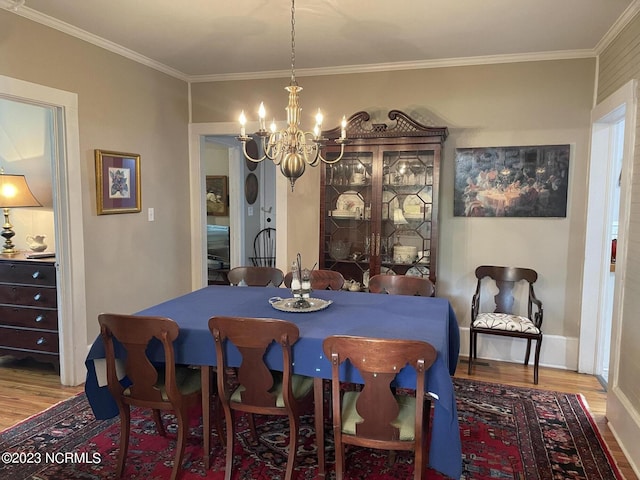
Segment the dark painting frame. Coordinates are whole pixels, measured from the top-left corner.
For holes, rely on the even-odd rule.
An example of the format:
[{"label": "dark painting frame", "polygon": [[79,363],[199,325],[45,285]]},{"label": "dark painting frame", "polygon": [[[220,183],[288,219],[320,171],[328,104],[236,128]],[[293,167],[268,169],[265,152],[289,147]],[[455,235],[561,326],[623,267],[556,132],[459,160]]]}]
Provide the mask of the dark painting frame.
[{"label": "dark painting frame", "polygon": [[136,213],[141,211],[141,189],[140,158],[139,154],[117,152],[95,149],[96,184],[97,208],[97,215],[125,213]]},{"label": "dark painting frame", "polygon": [[570,152],[570,145],[562,145],[456,148],[454,191],[454,216],[461,217],[567,217],[567,205]]}]

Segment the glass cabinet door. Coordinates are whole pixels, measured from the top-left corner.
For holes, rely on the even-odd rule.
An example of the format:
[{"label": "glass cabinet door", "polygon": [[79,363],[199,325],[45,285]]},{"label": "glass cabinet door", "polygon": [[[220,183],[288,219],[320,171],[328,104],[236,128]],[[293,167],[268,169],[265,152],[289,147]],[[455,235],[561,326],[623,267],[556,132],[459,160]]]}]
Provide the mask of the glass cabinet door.
[{"label": "glass cabinet door", "polygon": [[[364,273],[369,270],[369,264],[371,256],[371,241],[372,235],[371,218],[373,154],[370,150],[361,152],[346,152],[340,162],[325,165],[324,188],[322,206],[324,230],[323,234],[324,268],[339,271],[347,279],[358,283],[361,288]],[[333,157],[330,152],[327,157]]]},{"label": "glass cabinet door", "polygon": [[382,203],[379,247],[380,255],[380,273],[395,274],[430,277],[433,206],[434,184],[434,152],[429,150],[383,151]]}]

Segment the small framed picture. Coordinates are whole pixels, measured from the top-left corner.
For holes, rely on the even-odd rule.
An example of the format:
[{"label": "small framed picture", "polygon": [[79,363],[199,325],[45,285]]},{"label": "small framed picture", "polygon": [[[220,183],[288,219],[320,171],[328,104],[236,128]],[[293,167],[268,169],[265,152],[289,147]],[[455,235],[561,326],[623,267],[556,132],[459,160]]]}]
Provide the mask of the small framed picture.
[{"label": "small framed picture", "polygon": [[141,211],[140,166],[140,155],[136,154],[106,151],[95,149],[97,208],[98,215],[122,213],[133,213]]},{"label": "small framed picture", "polygon": [[214,216],[229,216],[228,205],[228,176],[206,176],[206,197],[207,215]]}]

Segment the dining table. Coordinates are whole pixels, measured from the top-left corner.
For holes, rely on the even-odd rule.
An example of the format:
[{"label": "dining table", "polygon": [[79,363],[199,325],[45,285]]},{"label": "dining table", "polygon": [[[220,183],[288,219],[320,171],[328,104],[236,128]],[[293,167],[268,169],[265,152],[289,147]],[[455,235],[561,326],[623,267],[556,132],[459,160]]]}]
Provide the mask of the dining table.
[{"label": "dining table", "polygon": [[[171,318],[179,324],[180,333],[174,344],[176,363],[198,366],[202,369],[203,399],[203,424],[210,427],[210,371],[216,364],[215,346],[207,321],[214,316],[227,316],[282,319],[296,323],[300,332],[299,340],[293,345],[293,373],[314,377],[315,424],[318,456],[318,476],[325,476],[324,437],[323,379],[331,379],[331,363],[324,355],[322,345],[324,338],[333,335],[352,335],[372,337],[421,340],[430,343],[437,351],[437,358],[427,373],[425,394],[431,396],[433,407],[429,453],[429,467],[451,478],[460,478],[462,471],[461,443],[455,395],[452,378],[457,366],[460,343],[459,328],[455,314],[448,300],[444,298],[392,295],[330,290],[313,291],[311,295],[320,307],[285,312],[275,307],[283,303],[275,300],[291,298],[290,290],[283,288],[212,285],[144,309],[136,314]],[[84,390],[96,418],[105,419],[118,415],[118,409],[106,386],[104,343],[98,335],[86,358],[87,376]],[[414,368],[404,367],[396,378],[396,387],[415,389],[416,375]],[[266,354],[266,364],[273,370],[282,370],[282,354],[273,347]],[[344,382],[363,383],[356,370],[344,364],[340,374]],[[147,348],[151,361],[163,362],[165,356],[159,342]],[[229,348],[228,367],[239,366],[242,360],[239,351]],[[205,464],[209,464],[209,435],[204,434]],[[116,349],[116,356],[124,356],[122,349]]]}]

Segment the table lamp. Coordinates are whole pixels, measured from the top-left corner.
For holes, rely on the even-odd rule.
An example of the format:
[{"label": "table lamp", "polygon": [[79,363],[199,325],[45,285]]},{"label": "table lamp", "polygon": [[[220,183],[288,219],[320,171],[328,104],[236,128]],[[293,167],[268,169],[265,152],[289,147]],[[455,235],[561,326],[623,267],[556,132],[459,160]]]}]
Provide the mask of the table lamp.
[{"label": "table lamp", "polygon": [[18,175],[6,174],[0,169],[0,208],[3,208],[4,214],[4,223],[1,235],[5,238],[2,254],[12,254],[17,252],[11,240],[15,233],[9,219],[10,208],[21,207],[31,207],[42,206],[32,193],[26,181],[24,175]]}]

